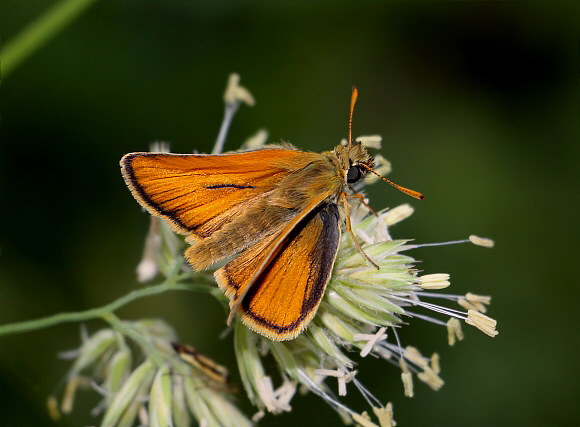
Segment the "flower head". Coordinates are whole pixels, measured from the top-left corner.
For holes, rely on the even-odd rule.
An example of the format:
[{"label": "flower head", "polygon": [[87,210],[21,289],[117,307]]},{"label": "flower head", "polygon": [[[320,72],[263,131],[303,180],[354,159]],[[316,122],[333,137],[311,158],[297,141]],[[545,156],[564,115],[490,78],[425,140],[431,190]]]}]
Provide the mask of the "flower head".
[{"label": "flower head", "polygon": [[[101,426],[132,426],[137,419],[141,425],[174,426],[189,426],[193,417],[201,425],[210,427],[235,426],[251,426],[252,424],[231,401],[228,389],[216,386],[215,377],[198,365],[193,364],[173,349],[182,347],[175,344],[176,334],[170,326],[159,320],[144,320],[135,322],[124,322],[115,329],[103,329],[84,339],[80,348],[61,356],[75,359],[66,379],[66,385],[60,409],[65,414],[72,410],[75,394],[79,387],[92,388],[102,395],[102,400],[93,411],[93,415],[103,414]],[[120,330],[149,344],[141,349],[142,353],[135,357]],[[54,419],[60,415],[56,396],[51,396],[48,401],[49,410]],[[200,355],[207,364],[213,363],[209,358]],[[135,358],[141,361],[136,366],[132,363]]]},{"label": "flower head", "polygon": [[[439,375],[440,371],[438,355],[424,356],[414,347],[401,345],[397,331],[408,317],[422,319],[447,327],[451,343],[463,337],[459,320],[463,320],[491,336],[496,336],[495,321],[483,314],[491,298],[473,295],[439,295],[443,300],[456,301],[466,312],[427,301],[439,297],[435,291],[449,287],[449,273],[423,274],[415,267],[416,260],[411,256],[412,249],[425,245],[414,244],[409,240],[395,240],[391,238],[389,227],[410,216],[414,210],[407,204],[372,215],[363,203],[351,210],[351,221],[355,234],[363,243],[363,250],[379,266],[378,270],[367,263],[352,241],[348,233],[343,234],[339,250],[325,295],[316,315],[306,331],[294,340],[285,342],[271,342],[250,331],[239,321],[235,327],[235,349],[243,383],[251,401],[259,408],[258,417],[266,411],[276,413],[291,410],[290,402],[298,387],[302,387],[320,396],[343,416],[351,419],[362,425],[374,425],[371,421],[341,404],[332,391],[337,386],[338,396],[346,395],[348,387],[354,386],[364,397],[376,413],[384,414],[387,407],[356,379],[359,360],[371,354],[399,366],[405,395],[413,397],[413,376],[437,391],[444,383]],[[261,359],[268,353],[273,354],[282,382],[278,387],[274,385],[272,373],[267,373]],[[451,316],[450,322],[419,312],[417,308],[430,310],[438,315]],[[381,425],[386,425],[390,417],[377,416]],[[352,357],[355,350],[359,356]]]}]

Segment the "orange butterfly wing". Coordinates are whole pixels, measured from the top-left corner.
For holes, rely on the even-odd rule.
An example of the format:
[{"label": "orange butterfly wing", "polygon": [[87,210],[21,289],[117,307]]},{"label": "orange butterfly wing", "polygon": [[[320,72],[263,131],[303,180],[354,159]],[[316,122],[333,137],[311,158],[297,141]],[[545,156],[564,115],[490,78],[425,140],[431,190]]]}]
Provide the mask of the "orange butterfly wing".
[{"label": "orange butterfly wing", "polygon": [[206,238],[242,212],[255,200],[260,198],[266,192],[276,187],[277,183],[290,172],[304,167],[319,158],[320,154],[300,151],[293,149],[271,148],[254,151],[217,155],[154,153],[129,153],[122,158],[120,163],[124,179],[136,200],[150,213],[168,220],[174,230],[182,234],[191,234],[200,239]]},{"label": "orange butterfly wing", "polygon": [[[215,274],[218,284],[232,300],[230,304],[232,310],[240,309],[242,322],[253,330],[273,340],[279,341],[293,339],[306,327],[316,312],[320,303],[334,263],[340,238],[340,226],[338,208],[335,203],[322,203],[300,217],[297,224],[293,224],[288,234],[282,233],[285,238],[280,242],[279,236],[272,236],[243,251],[237,258],[218,270]],[[246,282],[254,277],[250,284]]]}]

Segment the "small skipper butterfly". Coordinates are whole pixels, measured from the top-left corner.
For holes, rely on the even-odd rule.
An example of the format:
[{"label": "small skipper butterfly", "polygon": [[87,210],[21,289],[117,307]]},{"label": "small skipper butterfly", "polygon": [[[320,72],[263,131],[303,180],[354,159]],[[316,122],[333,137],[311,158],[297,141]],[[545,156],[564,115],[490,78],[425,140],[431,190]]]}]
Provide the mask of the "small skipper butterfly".
[{"label": "small skipper butterfly", "polygon": [[[149,213],[165,219],[174,231],[187,236],[186,241],[192,245],[185,252],[186,261],[196,270],[202,270],[214,263],[229,257],[236,257],[213,273],[218,285],[229,299],[230,312],[228,325],[238,312],[243,323],[251,329],[274,341],[290,340],[298,336],[315,315],[330,277],[338,248],[343,220],[357,248],[369,262],[378,268],[362,250],[351,229],[349,199],[355,198],[364,202],[363,196],[354,192],[350,187],[370,172],[377,174],[372,168],[374,161],[362,144],[352,141],[352,115],[358,92],[353,86],[351,99],[347,144],[322,153],[306,152],[287,146],[268,146],[259,150],[215,155],[136,152],[127,154],[120,161],[122,175],[133,196]],[[423,199],[422,194],[397,185],[378,175],[385,181],[412,197]],[[338,210],[339,203],[344,207],[344,213]]]}]

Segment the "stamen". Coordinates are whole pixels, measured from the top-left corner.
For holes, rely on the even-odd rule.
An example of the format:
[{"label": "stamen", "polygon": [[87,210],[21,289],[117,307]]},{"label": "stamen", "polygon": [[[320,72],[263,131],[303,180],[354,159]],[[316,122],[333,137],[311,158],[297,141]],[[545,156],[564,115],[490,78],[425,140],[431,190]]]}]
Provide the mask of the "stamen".
[{"label": "stamen", "polygon": [[423,367],[423,368],[428,366],[428,363],[426,358],[422,356],[418,349],[414,347],[408,345],[405,349],[404,357],[408,360],[417,365]]},{"label": "stamen", "polygon": [[340,396],[346,396],[347,392],[346,385],[347,383],[352,381],[358,371],[354,370],[346,374],[343,371],[343,375],[338,377],[339,395]]},{"label": "stamen", "polygon": [[49,416],[52,420],[56,421],[60,419],[61,415],[58,408],[58,402],[55,396],[49,396],[47,399],[47,409]]},{"label": "stamen", "polygon": [[75,377],[70,379],[67,384],[65,390],[62,403],[61,408],[62,413],[67,414],[71,412],[73,407],[76,390],[79,384],[79,377]]},{"label": "stamen", "polygon": [[315,370],[314,370],[313,374],[317,376],[329,376],[338,378],[342,376],[344,376],[344,372],[338,370],[322,369],[317,369]]},{"label": "stamen", "polygon": [[161,219],[158,217],[151,216],[149,230],[146,239],[142,258],[136,269],[137,275],[137,280],[142,283],[150,280],[155,277],[159,269],[157,262],[157,258],[162,246],[161,225]]},{"label": "stamen", "polygon": [[441,371],[439,361],[439,356],[437,353],[433,353],[433,354],[430,361],[431,363],[431,369],[437,374],[439,374]]},{"label": "stamen", "polygon": [[279,403],[282,407],[286,407],[290,408],[290,403],[297,389],[296,383],[285,379],[284,383],[276,391],[275,389],[274,395],[277,399]]},{"label": "stamen", "polygon": [[393,353],[386,348],[382,346],[378,346],[378,347],[374,349],[374,352],[380,357],[385,360],[390,360],[393,355]]},{"label": "stamen", "polygon": [[409,372],[402,372],[401,374],[401,378],[403,383],[404,389],[404,396],[412,398],[414,395],[413,391],[413,387],[412,374]]},{"label": "stamen", "polygon": [[361,351],[360,354],[361,357],[366,357],[370,352],[377,341],[381,340],[385,340],[388,336],[384,333],[386,329],[386,327],[381,327],[368,341]]},{"label": "stamen", "polygon": [[240,105],[243,102],[250,106],[255,105],[255,101],[252,95],[246,88],[239,85],[240,77],[237,73],[232,73],[229,77],[228,84],[224,96],[225,107],[224,116],[216,141],[212,150],[212,154],[218,154],[222,152],[229,127]]},{"label": "stamen", "polygon": [[424,320],[434,324],[442,326],[446,326],[446,322],[440,320],[429,316],[412,312],[410,312],[406,310],[405,313],[406,314],[413,318],[416,318]]},{"label": "stamen", "polygon": [[494,242],[492,239],[479,237],[475,235],[471,235],[470,234],[469,239],[473,244],[481,246],[490,248],[494,246]]},{"label": "stamen", "polygon": [[246,140],[242,145],[243,148],[248,150],[260,148],[266,144],[268,137],[268,131],[264,129],[259,129],[255,134],[246,139]]},{"label": "stamen", "polygon": [[436,391],[440,389],[444,385],[444,381],[430,368],[426,366],[424,372],[417,374],[417,377],[424,382],[429,385],[432,389]]},{"label": "stamen", "polygon": [[471,241],[468,239],[461,239],[463,240],[458,240],[443,242],[426,243],[420,244],[415,244],[407,245],[407,249],[412,249],[426,247],[430,247],[445,246],[449,245],[458,244],[468,243]]},{"label": "stamen", "polygon": [[495,329],[497,325],[497,321],[477,311],[473,310],[468,310],[468,317],[465,321],[469,324],[477,328],[491,337],[495,337],[498,333]]},{"label": "stamen", "polygon": [[458,319],[452,318],[447,322],[448,334],[448,342],[451,347],[456,343],[456,339],[460,341],[463,339],[463,334],[461,329],[461,325]]},{"label": "stamen", "polygon": [[468,239],[463,239],[444,242],[439,242],[418,244],[408,245],[407,249],[412,249],[426,247],[440,246],[444,246],[456,244],[471,243],[475,244],[479,246],[488,247],[492,248],[494,244],[493,240],[485,238],[478,237],[474,235],[470,235]]},{"label": "stamen", "polygon": [[457,302],[458,302],[459,305],[469,311],[470,310],[479,311],[475,306],[462,297],[460,297]]},{"label": "stamen", "polygon": [[394,427],[396,424],[393,418],[393,412],[392,405],[389,401],[385,408],[373,407],[373,411],[379,420],[380,427]]},{"label": "stamen", "polygon": [[355,413],[351,415],[354,421],[360,425],[362,427],[378,427],[375,423],[371,422],[368,418],[370,418],[366,412],[363,412],[364,415],[366,415],[366,419],[363,415],[360,415]]},{"label": "stamen", "polygon": [[369,406],[373,407],[373,402],[378,405],[382,407],[383,405],[376,396],[375,396],[361,383],[355,378],[353,376],[353,383],[367,402]]},{"label": "stamen", "polygon": [[252,421],[256,423],[265,416],[265,411],[261,410],[260,410],[251,417]]},{"label": "stamen", "polygon": [[430,274],[419,277],[419,284],[421,288],[431,290],[444,289],[450,285],[449,279],[451,275],[444,273],[439,273],[437,274]]},{"label": "stamen", "polygon": [[433,298],[437,298],[444,299],[452,301],[457,301],[460,296],[455,294],[444,294],[440,293],[422,292],[417,291],[416,294],[417,295],[421,297]]},{"label": "stamen", "polygon": [[406,298],[400,297],[393,295],[389,295],[388,299],[393,299],[403,301],[416,306],[420,306],[431,310],[436,312],[463,319],[465,318],[465,313],[451,308],[439,306],[435,304],[427,303],[423,301],[417,300],[411,300]]},{"label": "stamen", "polygon": [[379,219],[383,221],[387,226],[391,226],[398,223],[407,218],[413,214],[414,210],[409,204],[403,204],[398,206],[383,213],[381,212],[379,215]]},{"label": "stamen", "polygon": [[320,397],[324,400],[330,405],[335,408],[340,409],[346,412],[354,418],[354,416],[359,414],[357,414],[349,408],[338,401],[332,398],[329,394],[325,392],[312,380],[310,376],[305,373],[302,369],[298,369],[297,373],[299,378],[297,379],[308,388],[308,390],[312,392]]},{"label": "stamen", "polygon": [[476,303],[480,303],[488,305],[491,303],[491,296],[481,296],[476,294],[468,293],[467,293],[465,297],[469,302]]},{"label": "stamen", "polygon": [[360,143],[367,148],[379,149],[381,148],[382,136],[378,135],[370,135],[366,136],[360,136],[356,138],[356,141]]},{"label": "stamen", "polygon": [[270,412],[276,412],[277,408],[274,403],[276,400],[274,395],[273,385],[270,376],[263,376],[265,377],[258,378],[256,382],[258,388],[258,392],[266,408]]},{"label": "stamen", "polygon": [[98,384],[97,382],[91,380],[90,384],[91,388],[101,395],[106,397],[108,396],[110,397],[114,395],[114,393]]},{"label": "stamen", "polygon": [[397,333],[396,330],[395,326],[391,326],[392,330],[393,328],[393,333],[396,339],[397,346],[399,354],[402,356],[403,352],[403,350]]},{"label": "stamen", "polygon": [[363,240],[365,244],[370,245],[375,243],[373,238],[370,237],[367,233],[360,229],[357,229],[356,232],[357,235]]}]

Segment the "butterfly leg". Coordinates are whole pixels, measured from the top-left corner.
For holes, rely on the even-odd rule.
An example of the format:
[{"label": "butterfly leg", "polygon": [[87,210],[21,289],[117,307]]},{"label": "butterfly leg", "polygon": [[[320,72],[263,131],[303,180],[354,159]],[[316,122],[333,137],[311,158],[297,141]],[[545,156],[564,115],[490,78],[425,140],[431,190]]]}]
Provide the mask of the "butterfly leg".
[{"label": "butterfly leg", "polygon": [[354,198],[361,198],[364,196],[360,195],[348,195],[345,193],[341,193],[339,197],[345,208],[346,214],[346,227],[347,231],[351,234],[352,239],[357,249],[363,256],[367,261],[377,269],[379,269],[379,267],[376,263],[372,261],[368,255],[364,252],[357,239],[352,229],[350,218],[350,208],[348,202],[348,198],[354,196]]},{"label": "butterfly leg", "polygon": [[375,210],[371,208],[371,206],[367,203],[366,203],[364,195],[357,193],[353,194],[346,194],[346,197],[349,198],[354,198],[359,199],[360,203],[364,205],[374,216],[378,216],[378,215]]}]

